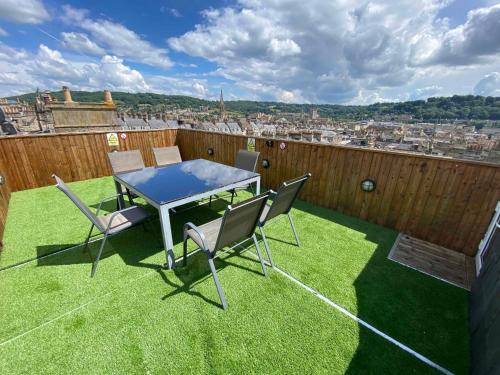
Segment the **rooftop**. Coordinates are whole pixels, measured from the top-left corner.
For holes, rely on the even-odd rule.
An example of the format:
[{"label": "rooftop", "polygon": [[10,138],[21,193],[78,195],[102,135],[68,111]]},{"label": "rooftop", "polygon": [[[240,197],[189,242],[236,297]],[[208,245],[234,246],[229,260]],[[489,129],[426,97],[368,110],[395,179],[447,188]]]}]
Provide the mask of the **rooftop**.
[{"label": "rooftop", "polygon": [[[452,160],[441,157],[282,140],[179,128],[151,130],[122,130],[114,138],[106,132],[46,134],[0,138],[0,346],[0,373],[301,373],[495,373],[500,322],[497,293],[500,282],[500,238],[496,230],[500,217],[500,166],[482,162]],[[267,266],[269,277],[264,277],[253,246],[246,244],[218,253],[215,264],[229,307],[223,311],[204,253],[193,252],[187,266],[164,270],[165,254],[157,210],[140,199],[134,200],[154,215],[151,225],[135,227],[110,237],[95,277],[90,279],[91,255],[96,255],[101,237],[96,234],[88,252],[82,247],[90,222],[63,193],[53,186],[52,173],[59,175],[89,207],[96,209],[99,201],[115,192],[108,152],[134,150],[148,168],[155,165],[153,148],[178,145],[182,161],[201,159],[234,166],[238,150],[251,148],[260,153],[256,170],[262,189],[276,189],[284,182],[308,172],[312,173],[291,210],[302,246],[298,247],[285,217],[273,219],[265,226],[276,267]],[[182,226],[187,222],[203,224],[222,215],[230,199],[222,193],[224,198],[170,215],[175,257],[182,255]],[[113,199],[103,209],[109,213],[117,208]],[[249,192],[238,192],[237,200],[247,199]],[[203,176],[215,176],[204,167]]]},{"label": "rooftop", "polygon": [[[287,221],[280,219],[270,223],[267,233],[277,266],[267,279],[263,277],[252,246],[243,246],[221,254],[215,263],[229,304],[228,311],[222,310],[206,261],[200,253],[191,257],[188,266],[164,271],[160,266],[164,260],[159,221],[155,221],[149,233],[137,227],[111,238],[95,279],[89,278],[90,258],[79,246],[89,227],[87,220],[55,187],[50,186],[12,193],[4,237],[4,251],[0,259],[0,267],[4,268],[38,257],[31,261],[0,272],[0,373],[157,373],[167,371],[174,373],[230,373],[241,372],[266,373],[361,373],[433,373],[435,369],[354,319],[350,313],[447,370],[457,373],[468,373],[469,348],[467,316],[468,292],[386,259],[397,236],[396,231],[298,200],[293,210],[303,247],[295,246]],[[210,208],[204,205],[172,216],[176,256],[181,254],[181,226],[188,221],[201,224],[221,215],[228,202],[220,200]],[[70,183],[71,188],[90,206],[114,192],[113,179],[105,177]],[[301,285],[299,281],[339,306],[335,308]],[[110,202],[107,211],[115,210],[115,202]],[[53,252],[65,248],[71,249],[48,256]],[[244,199],[247,193],[239,193],[238,199]],[[98,249],[94,243],[90,248],[93,253]]]}]

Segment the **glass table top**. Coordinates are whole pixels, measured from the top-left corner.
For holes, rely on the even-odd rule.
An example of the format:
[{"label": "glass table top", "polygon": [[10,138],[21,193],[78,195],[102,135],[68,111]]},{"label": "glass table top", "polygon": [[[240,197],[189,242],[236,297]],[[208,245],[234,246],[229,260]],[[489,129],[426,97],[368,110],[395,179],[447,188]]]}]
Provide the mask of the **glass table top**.
[{"label": "glass table top", "polygon": [[169,203],[178,200],[217,189],[253,178],[258,177],[259,174],[203,159],[197,159],[161,167],[149,167],[141,170],[123,173],[119,173],[114,175],[117,180],[129,186],[158,205]]}]

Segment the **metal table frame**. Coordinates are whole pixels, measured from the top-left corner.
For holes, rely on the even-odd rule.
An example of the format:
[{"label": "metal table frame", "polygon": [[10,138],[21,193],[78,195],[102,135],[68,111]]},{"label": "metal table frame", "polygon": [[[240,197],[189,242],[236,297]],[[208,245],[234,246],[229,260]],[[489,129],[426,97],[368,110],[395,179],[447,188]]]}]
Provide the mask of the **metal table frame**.
[{"label": "metal table frame", "polygon": [[[146,200],[149,204],[157,209],[159,213],[166,255],[166,262],[164,265],[165,268],[171,269],[175,267],[175,256],[173,250],[174,247],[170,221],[170,210],[174,208],[191,202],[198,201],[223,192],[238,188],[245,187],[250,184],[256,182],[256,195],[260,194],[260,175],[218,188],[194,195],[186,197],[170,202],[162,204],[158,204],[133,187],[122,180],[117,175],[113,175],[117,192],[121,192],[121,185],[123,185],[138,196]],[[118,197],[120,208],[125,208],[125,202],[122,194],[120,193]]]}]

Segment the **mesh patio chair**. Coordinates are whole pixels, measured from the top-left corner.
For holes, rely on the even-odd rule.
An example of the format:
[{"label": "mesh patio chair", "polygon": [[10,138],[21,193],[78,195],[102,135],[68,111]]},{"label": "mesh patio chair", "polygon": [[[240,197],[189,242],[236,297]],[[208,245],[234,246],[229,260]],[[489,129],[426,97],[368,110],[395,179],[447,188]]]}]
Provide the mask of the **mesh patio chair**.
[{"label": "mesh patio chair", "polygon": [[213,260],[217,251],[227,246],[252,238],[258,254],[262,269],[263,274],[267,277],[267,273],[266,269],[255,234],[256,226],[264,207],[269,196],[268,192],[239,203],[234,206],[229,205],[225,212],[223,217],[202,225],[196,226],[191,223],[185,223],[184,228],[183,257],[183,265],[187,266],[187,242],[190,237],[207,256],[209,264],[223,308],[227,310],[227,305],[224,294],[219,282]]},{"label": "mesh patio chair", "polygon": [[137,224],[142,223],[150,217],[147,211],[140,207],[136,206],[131,206],[125,209],[117,211],[108,215],[99,215],[102,204],[107,200],[115,198],[118,194],[103,199],[99,204],[95,214],[80,200],[58,176],[52,175],[56,183],[56,187],[68,196],[68,197],[82,212],[92,223],[87,237],[85,241],[84,250],[87,249],[92,231],[95,227],[104,235],[99,250],[95,259],[92,259],[93,267],[92,265],[91,277],[94,276],[107,239],[110,234],[116,234]]},{"label": "mesh patio chair", "polygon": [[[140,150],[133,150],[129,151],[120,151],[110,152],[107,154],[112,168],[113,174],[134,171],[143,169],[145,166]],[[131,192],[125,187],[121,186],[121,195],[127,195],[130,204],[134,205],[133,198],[138,197]],[[119,209],[119,206],[117,202],[117,209]]]},{"label": "mesh patio chair", "polygon": [[168,165],[182,162],[182,160],[178,146],[173,146],[169,147],[153,148],[153,152],[155,160],[157,166],[164,166]]},{"label": "mesh patio chair", "polygon": [[[237,154],[237,157],[235,162],[234,167],[252,172],[255,172],[260,152],[256,152],[244,150],[245,149],[240,149]],[[231,204],[233,204],[234,198],[236,194],[236,188],[231,191]],[[210,197],[209,206],[211,205],[212,197]],[[246,188],[240,188],[245,190]]]},{"label": "mesh patio chair", "polygon": [[259,220],[258,225],[271,266],[274,267],[274,263],[271,254],[265,233],[263,228],[268,221],[280,215],[285,214],[287,215],[297,244],[300,248],[300,243],[294,224],[290,211],[297,197],[304,185],[306,181],[310,178],[311,174],[309,173],[303,176],[284,182],[275,194],[271,205],[266,205],[264,208]]}]

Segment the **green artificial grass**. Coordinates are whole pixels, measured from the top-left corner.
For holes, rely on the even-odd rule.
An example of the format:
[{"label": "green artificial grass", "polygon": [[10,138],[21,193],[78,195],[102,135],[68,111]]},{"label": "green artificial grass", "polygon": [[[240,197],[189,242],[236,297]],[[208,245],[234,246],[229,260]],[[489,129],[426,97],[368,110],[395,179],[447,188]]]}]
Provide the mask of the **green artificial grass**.
[{"label": "green artificial grass", "polygon": [[[215,262],[229,307],[223,312],[204,254],[198,253],[189,258],[188,266],[164,271],[158,266],[165,261],[158,220],[154,220],[147,232],[140,226],[110,238],[95,278],[90,278],[90,257],[81,247],[0,272],[0,373],[330,373],[434,373],[433,369],[345,316],[271,269],[267,279],[262,274],[251,247],[229,251]],[[386,256],[396,236],[393,231],[298,201],[293,213],[303,247],[295,247],[287,218],[271,221],[266,229],[275,262],[280,267],[378,328],[454,372],[468,372],[467,292],[387,260]],[[15,193],[11,198],[0,268],[82,242],[90,224],[64,195],[52,186]],[[181,255],[181,226],[188,221],[200,224],[220,216],[226,204],[218,200],[211,209],[205,206],[174,215],[172,219],[176,255]],[[102,178],[70,184],[71,188],[90,206],[114,192],[112,179]],[[104,207],[111,212],[117,203],[111,201]],[[89,247],[95,255],[98,243]]]}]

